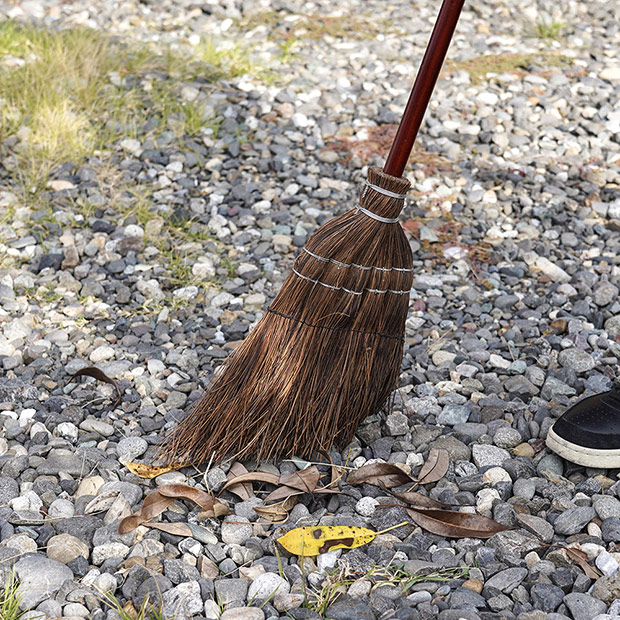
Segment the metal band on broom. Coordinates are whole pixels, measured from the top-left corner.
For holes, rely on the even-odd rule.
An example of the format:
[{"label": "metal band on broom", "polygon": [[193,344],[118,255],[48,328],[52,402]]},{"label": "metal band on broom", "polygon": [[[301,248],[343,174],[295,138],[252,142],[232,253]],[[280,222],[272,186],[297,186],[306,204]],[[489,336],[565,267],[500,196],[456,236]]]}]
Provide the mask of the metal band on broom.
[{"label": "metal band on broom", "polygon": [[402,175],[452,37],[464,0],[444,0],[411,94],[384,169],[371,168],[357,207],[323,224],[308,241],[267,312],[238,349],[231,355],[195,407],[161,444],[159,455],[165,462],[196,464],[212,459],[253,457],[259,460],[295,455],[304,457],[351,441],[360,421],[381,409],[395,387],[402,359],[404,328],[413,276],[411,247],[398,221],[410,183]]}]

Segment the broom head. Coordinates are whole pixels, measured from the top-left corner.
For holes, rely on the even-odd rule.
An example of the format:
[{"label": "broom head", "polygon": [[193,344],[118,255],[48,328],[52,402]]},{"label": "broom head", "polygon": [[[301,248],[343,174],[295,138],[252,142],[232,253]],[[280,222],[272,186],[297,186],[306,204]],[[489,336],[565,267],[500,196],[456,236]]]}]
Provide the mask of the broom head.
[{"label": "broom head", "polygon": [[[355,208],[323,224],[308,241],[268,310],[244,341],[215,374],[209,387],[190,413],[161,443],[158,456],[165,462],[196,464],[212,459],[219,462],[226,458],[254,458],[261,460],[294,455],[308,458],[318,451],[349,444],[361,420],[382,408],[395,387],[402,359],[404,329],[412,280],[412,251],[399,223],[384,223]],[[367,185],[362,191],[359,205],[382,218],[396,218],[404,205],[403,199],[385,195]],[[395,194],[406,194],[410,184],[406,179],[393,177],[376,168],[370,168],[368,182]]]}]

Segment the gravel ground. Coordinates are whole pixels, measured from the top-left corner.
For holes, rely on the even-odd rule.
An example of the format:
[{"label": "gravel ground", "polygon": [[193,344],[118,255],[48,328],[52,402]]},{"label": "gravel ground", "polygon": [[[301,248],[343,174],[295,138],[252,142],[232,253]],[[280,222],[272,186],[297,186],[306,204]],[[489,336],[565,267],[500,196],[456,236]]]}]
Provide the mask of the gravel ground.
[{"label": "gravel ground", "polygon": [[[261,72],[179,86],[183,97],[200,101],[220,122],[218,129],[176,139],[169,130],[154,138],[148,130],[113,142],[107,152],[55,167],[37,206],[23,200],[15,165],[23,135],[8,138],[0,150],[0,418],[0,576],[14,569],[22,583],[25,617],[118,619],[117,612],[103,608],[94,588],[112,591],[122,604],[162,593],[165,617],[221,619],[431,619],[605,620],[620,616],[620,484],[617,471],[590,470],[562,461],[543,446],[549,426],[575,399],[607,389],[618,376],[620,351],[620,65],[619,2],[473,0],[467,4],[408,171],[414,185],[402,219],[411,236],[417,274],[411,294],[406,351],[393,411],[366,419],[352,445],[331,458],[356,467],[378,458],[415,473],[432,447],[450,450],[450,471],[427,494],[515,527],[487,539],[447,539],[404,526],[361,548],[305,559],[303,575],[295,558],[275,557],[274,539],[292,526],[344,524],[382,529],[403,521],[402,508],[376,508],[387,499],[378,487],[341,484],[340,496],[303,496],[283,526],[264,525],[253,510],[262,500],[241,501],[224,492],[234,516],[202,522],[209,532],[186,538],[140,527],[129,534],[117,534],[118,518],[138,509],[150,488],[179,481],[218,491],[228,468],[168,473],[148,482],[125,469],[125,460],[150,461],[156,444],[195,400],[223,358],[264,312],[309,234],[328,217],[352,207],[367,165],[381,163],[429,34],[438,3],[347,0],[338,3],[285,1],[50,2],[0,0],[0,17],[63,26],[82,25],[161,47],[181,45],[206,33],[244,41]],[[373,587],[370,578],[335,581],[333,570],[369,571],[373,565],[425,572],[468,566],[439,582],[421,581],[403,595],[398,586]],[[126,186],[147,190],[147,214],[110,207],[115,188],[103,173],[112,167]],[[113,386],[70,376],[90,364],[119,380],[123,401],[112,411]],[[560,546],[569,544],[584,551],[603,576],[590,579]],[[310,610],[304,603],[304,585],[315,592],[334,582],[341,594]],[[197,523],[193,505],[177,501],[162,520]],[[305,463],[286,461],[260,466],[271,473],[291,473]]]}]

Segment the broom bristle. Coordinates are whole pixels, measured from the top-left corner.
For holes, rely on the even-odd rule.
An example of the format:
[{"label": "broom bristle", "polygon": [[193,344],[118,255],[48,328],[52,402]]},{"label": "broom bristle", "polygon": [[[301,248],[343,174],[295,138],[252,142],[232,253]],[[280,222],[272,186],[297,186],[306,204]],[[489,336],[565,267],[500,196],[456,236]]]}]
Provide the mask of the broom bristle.
[{"label": "broom bristle", "polygon": [[[283,456],[309,457],[318,451],[348,444],[362,419],[382,408],[395,386],[401,363],[404,329],[412,280],[412,253],[407,239],[399,223],[384,223],[354,209],[325,223],[312,235],[267,312],[236,351],[230,356],[188,416],[162,441],[158,456],[165,462],[196,464],[212,459],[220,461],[227,457],[267,459]],[[364,208],[383,218],[397,218],[404,200],[384,195],[366,186],[359,201]],[[369,182],[397,194],[405,194],[410,185],[406,179],[389,176],[377,168],[369,169]]]}]

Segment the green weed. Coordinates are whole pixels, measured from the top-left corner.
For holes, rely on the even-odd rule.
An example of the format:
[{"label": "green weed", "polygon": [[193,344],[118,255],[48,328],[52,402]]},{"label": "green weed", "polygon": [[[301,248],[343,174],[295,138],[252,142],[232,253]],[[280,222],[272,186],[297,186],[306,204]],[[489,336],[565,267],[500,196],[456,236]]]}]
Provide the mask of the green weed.
[{"label": "green weed", "polygon": [[469,73],[471,82],[476,84],[486,80],[489,74],[517,73],[523,75],[527,74],[533,65],[538,65],[544,68],[570,65],[572,61],[565,56],[551,52],[543,52],[528,54],[492,54],[480,56],[469,60],[457,62],[450,61],[446,62],[445,70],[450,73],[459,70],[464,70]]},{"label": "green weed", "polygon": [[[0,618],[3,620],[20,620],[27,612],[20,610],[21,595],[19,592],[19,584],[13,571],[7,579],[3,588],[0,592]],[[45,617],[41,614],[41,620]],[[2,42],[0,39],[0,46]]]},{"label": "green weed", "polygon": [[565,24],[560,22],[552,22],[545,20],[541,20],[536,23],[531,31],[526,34],[544,40],[557,40],[562,38],[562,34],[565,28]]}]

